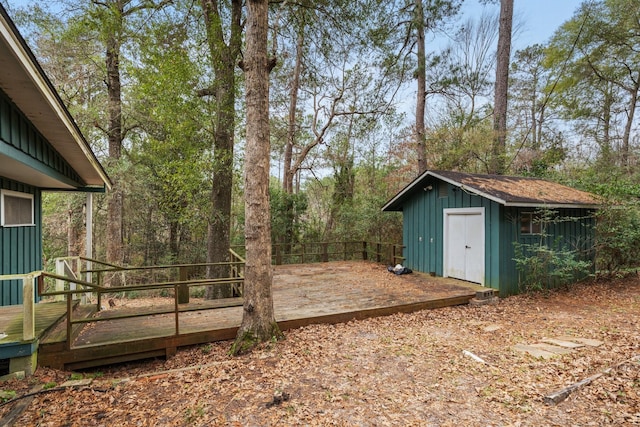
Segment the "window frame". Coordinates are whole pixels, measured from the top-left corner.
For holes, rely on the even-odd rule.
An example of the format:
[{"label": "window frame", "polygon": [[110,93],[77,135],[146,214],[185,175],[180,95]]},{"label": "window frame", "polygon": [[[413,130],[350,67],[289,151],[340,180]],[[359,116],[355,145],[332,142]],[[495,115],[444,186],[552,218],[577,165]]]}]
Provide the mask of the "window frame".
[{"label": "window frame", "polygon": [[[525,212],[520,212],[520,235],[538,235],[542,234],[542,228],[540,220],[540,215],[535,212],[529,211]],[[524,220],[528,218],[528,231],[524,231]]]},{"label": "window frame", "polygon": [[447,198],[449,194],[449,185],[448,183],[443,181],[439,181],[438,184],[437,190],[438,194],[438,198]]},{"label": "window frame", "polygon": [[[0,192],[0,227],[31,227],[35,226],[35,200],[34,194],[15,191],[11,190],[1,189]],[[17,198],[25,199],[30,201],[30,223],[8,224],[6,222],[5,214],[6,202],[6,196]]]}]

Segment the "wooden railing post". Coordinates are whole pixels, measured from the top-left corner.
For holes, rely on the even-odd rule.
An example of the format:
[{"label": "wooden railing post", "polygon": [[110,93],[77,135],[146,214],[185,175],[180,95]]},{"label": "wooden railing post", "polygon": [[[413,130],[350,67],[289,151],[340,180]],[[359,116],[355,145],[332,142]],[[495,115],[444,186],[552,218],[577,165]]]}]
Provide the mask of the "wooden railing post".
[{"label": "wooden railing post", "polygon": [[[102,293],[98,288],[97,297],[97,311],[100,311],[102,306],[101,303]],[[97,283],[98,287],[102,287],[103,275],[103,271],[98,271],[97,274]]]},{"label": "wooden railing post", "polygon": [[23,278],[23,341],[29,341],[35,339],[35,313],[34,276],[28,275]]},{"label": "wooden railing post", "polygon": [[[185,304],[189,303],[189,288],[187,284],[181,283],[177,288],[177,300],[178,304]],[[188,277],[188,270],[186,266],[179,266],[179,282],[186,282]]]},{"label": "wooden railing post", "polygon": [[277,244],[273,246],[275,246],[276,259],[275,260],[276,265],[282,265],[283,261],[282,256],[282,249],[281,245]]},{"label": "wooden railing post", "polygon": [[66,325],[66,343],[65,341],[66,350],[71,350],[72,334],[72,302],[73,296],[71,293],[65,294],[67,306]]},{"label": "wooden railing post", "polygon": [[178,299],[179,285],[174,285],[174,301],[175,323],[175,335],[178,336],[179,334],[179,303]]}]

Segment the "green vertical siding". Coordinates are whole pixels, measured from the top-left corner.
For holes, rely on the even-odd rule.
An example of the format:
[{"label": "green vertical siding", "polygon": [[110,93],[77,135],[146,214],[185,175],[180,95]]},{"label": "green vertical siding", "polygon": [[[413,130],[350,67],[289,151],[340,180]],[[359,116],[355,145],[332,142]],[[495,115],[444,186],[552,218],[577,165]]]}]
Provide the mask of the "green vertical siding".
[{"label": "green vertical siding", "polygon": [[[15,227],[0,227],[0,274],[22,274],[42,269],[42,226],[41,191],[36,188],[12,181],[0,177],[0,188],[34,195],[34,220],[35,226]],[[0,306],[22,304],[22,283],[18,281],[2,281],[0,285],[1,289],[0,296]]]},{"label": "green vertical siding", "polygon": [[[405,265],[414,270],[424,272],[433,272],[439,276],[443,276],[443,209],[456,208],[483,207],[485,223],[485,286],[499,290],[501,297],[519,293],[519,279],[514,260],[514,242],[528,243],[537,236],[520,235],[520,211],[531,212],[533,208],[523,208],[506,207],[490,200],[467,192],[455,186],[448,184],[447,197],[438,197],[438,179],[432,178],[419,188],[415,188],[403,204],[403,236],[405,248]],[[566,218],[575,218],[575,220],[561,222],[551,225],[547,231],[551,242],[558,242],[558,246],[578,249],[582,254],[583,259],[594,260],[593,244],[595,224],[591,210],[579,209],[564,209],[559,211],[559,215]]]},{"label": "green vertical siding", "polygon": [[[5,179],[0,177],[0,188],[34,195],[34,220],[35,226],[13,227],[0,227],[0,274],[22,274],[42,269],[42,240],[41,191],[36,188]],[[22,283],[17,281],[1,282],[0,305],[7,305],[20,304],[22,300]]]},{"label": "green vertical siding", "polygon": [[[499,272],[500,282],[500,295],[505,296],[517,294],[519,290],[519,279],[514,260],[515,254],[514,242],[520,241],[520,224],[519,213],[521,209],[510,207],[503,207],[503,215],[501,223],[501,233],[503,237],[501,244],[502,252],[504,259],[500,266]],[[526,210],[531,212],[531,209]]]},{"label": "green vertical siding", "polygon": [[[34,195],[34,220],[35,226],[13,227],[0,227],[0,274],[22,274],[42,269],[42,244],[41,189],[10,180],[2,176],[2,170],[0,166],[0,188]],[[81,181],[76,172],[71,169],[68,164],[35,129],[28,120],[6,96],[0,90],[0,144],[4,145],[5,154],[13,152],[22,153],[33,159],[35,164],[41,164],[44,170],[50,170],[77,182]],[[22,304],[22,281],[2,281],[0,285],[0,306]]]},{"label": "green vertical siding", "polygon": [[[37,130],[28,119],[4,93],[0,90],[0,149],[4,154],[17,159],[32,168],[75,186],[82,186],[82,180],[78,174]],[[0,274],[23,274],[42,269],[42,242],[41,189],[10,180],[3,176],[0,164],[0,188],[34,195],[34,226],[18,227],[0,227]],[[22,283],[17,281],[0,283],[0,306],[18,304],[22,303]]]},{"label": "green vertical siding", "polygon": [[[443,225],[444,217],[443,210],[451,208],[485,207],[485,286],[498,288],[500,249],[497,245],[500,241],[500,227],[494,226],[495,222],[500,216],[501,206],[491,201],[469,193],[449,184],[446,197],[439,197],[438,188],[438,182],[434,179],[415,191],[413,195],[409,197],[403,206],[403,237],[406,250],[406,266],[417,271],[426,272],[433,272],[439,276],[443,276]],[[423,190],[429,185],[433,186],[431,190]]]},{"label": "green vertical siding", "polygon": [[[576,250],[580,259],[588,260],[595,269],[595,253],[594,249],[595,227],[594,211],[589,209],[557,209],[557,216],[561,221],[551,223],[546,230],[547,235],[545,244],[555,249],[565,249]],[[503,242],[505,263],[503,262],[500,273],[501,279],[500,291],[501,295],[511,295],[519,293],[520,289],[519,282],[519,274],[513,261],[515,254],[514,241],[523,244],[529,244],[540,243],[541,235],[520,234],[520,224],[519,220],[521,212],[533,212],[531,208],[512,208],[505,208],[505,219],[502,223],[502,230],[505,237]]]},{"label": "green vertical siding", "polygon": [[[0,144],[4,144],[8,152],[12,149],[25,154],[33,160],[33,164],[40,167],[44,173],[54,173],[71,181],[79,184],[83,182],[80,176],[34,127],[28,119],[19,110],[1,90],[0,93]],[[3,172],[0,168],[0,177]]]}]

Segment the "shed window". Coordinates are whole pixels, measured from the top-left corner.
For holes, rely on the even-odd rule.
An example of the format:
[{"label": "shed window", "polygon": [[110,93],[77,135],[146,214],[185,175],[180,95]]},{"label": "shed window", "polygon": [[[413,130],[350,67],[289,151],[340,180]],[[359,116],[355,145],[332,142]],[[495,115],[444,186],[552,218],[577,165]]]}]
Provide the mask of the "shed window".
[{"label": "shed window", "polygon": [[520,228],[521,234],[541,234],[541,223],[539,215],[532,212],[522,212],[520,218]]},{"label": "shed window", "polygon": [[441,198],[448,197],[448,183],[444,182],[439,182],[438,187],[438,197]]},{"label": "shed window", "polygon": [[31,194],[5,190],[0,191],[0,225],[5,227],[16,226],[34,226],[34,196]]}]

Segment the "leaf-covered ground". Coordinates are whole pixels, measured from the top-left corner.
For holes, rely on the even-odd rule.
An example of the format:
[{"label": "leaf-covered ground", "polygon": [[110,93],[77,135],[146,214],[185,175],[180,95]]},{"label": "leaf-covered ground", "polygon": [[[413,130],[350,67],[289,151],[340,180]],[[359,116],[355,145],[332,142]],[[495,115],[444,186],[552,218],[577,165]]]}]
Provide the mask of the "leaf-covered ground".
[{"label": "leaf-covered ground", "polygon": [[[56,388],[35,396],[14,425],[23,426],[173,426],[192,425],[271,426],[298,425],[321,426],[406,426],[410,425],[457,426],[561,426],[640,425],[640,362],[633,358],[640,354],[640,281],[636,276],[615,281],[580,284],[568,290],[542,295],[509,297],[494,305],[453,307],[358,321],[337,325],[316,325],[288,332],[284,341],[265,345],[251,354],[236,358],[228,357],[229,341],[180,350],[173,359],[141,362],[82,373],[93,382],[77,387]],[[605,343],[597,347],[585,347],[551,359],[539,359],[513,350],[512,346],[558,336],[595,339]],[[0,384],[0,390],[14,392],[19,396],[39,385],[58,386],[73,376],[68,372],[40,369],[30,379]],[[543,396],[614,366],[609,373],[573,393],[557,406],[545,405]],[[5,416],[25,399],[0,406],[0,416]],[[488,363],[481,363],[464,353],[465,349]]]}]

